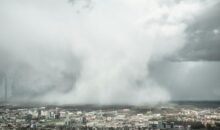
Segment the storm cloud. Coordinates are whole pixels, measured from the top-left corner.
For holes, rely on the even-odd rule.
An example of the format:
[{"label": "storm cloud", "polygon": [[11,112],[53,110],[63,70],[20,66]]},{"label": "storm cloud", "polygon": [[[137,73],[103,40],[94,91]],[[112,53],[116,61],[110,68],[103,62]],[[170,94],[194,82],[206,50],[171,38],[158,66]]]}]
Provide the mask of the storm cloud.
[{"label": "storm cloud", "polygon": [[175,53],[169,56],[162,60],[150,63],[150,67],[151,75],[158,83],[168,87],[172,98],[172,100],[219,100],[220,96],[218,93],[220,88],[219,73],[220,67],[219,63],[220,57],[219,48],[220,50],[220,36],[219,32],[220,26],[220,19],[219,10],[220,4],[217,0],[216,3],[200,12],[200,14],[194,17],[194,19],[188,26],[186,30],[187,35],[186,39],[185,44],[182,48]]},{"label": "storm cloud", "polygon": [[[13,101],[26,101],[68,104],[141,104],[164,102],[175,99],[199,99],[200,95],[195,95],[186,91],[193,88],[193,90],[202,89],[201,94],[207,90],[207,86],[212,82],[212,86],[218,86],[218,81],[216,80],[219,76],[215,70],[219,70],[218,64],[212,65],[210,70],[208,63],[201,63],[204,68],[194,67],[193,71],[194,76],[199,76],[196,81],[189,79],[191,74],[187,69],[198,61],[202,60],[209,61],[218,61],[219,33],[218,15],[219,9],[219,5],[217,0],[210,1],[202,0],[189,1],[191,0],[180,1],[170,0],[166,1],[162,0],[112,0],[108,1],[94,0],[71,0],[67,1],[49,0],[42,2],[36,0],[32,1],[24,0],[19,1],[11,0],[4,0],[0,2],[0,69],[1,75],[6,75],[8,80],[8,90],[9,99]],[[207,70],[206,72],[214,73],[212,78],[208,79],[204,76],[200,76],[205,73],[203,69]],[[3,78],[1,78],[1,97],[4,98],[4,85]],[[219,96],[217,95],[203,97],[203,99],[219,99]],[[188,61],[194,62],[191,65]],[[184,97],[185,93],[189,96]]]},{"label": "storm cloud", "polygon": [[220,54],[219,50],[220,46],[219,41],[220,43],[220,38],[219,34],[220,28],[220,13],[219,15],[220,9],[220,3],[217,3],[217,4],[210,8],[208,8],[199,15],[195,17],[196,21],[192,22],[189,26],[187,30],[188,38],[186,45],[180,52],[179,50],[179,56],[180,60],[189,61],[219,61],[220,59]]}]

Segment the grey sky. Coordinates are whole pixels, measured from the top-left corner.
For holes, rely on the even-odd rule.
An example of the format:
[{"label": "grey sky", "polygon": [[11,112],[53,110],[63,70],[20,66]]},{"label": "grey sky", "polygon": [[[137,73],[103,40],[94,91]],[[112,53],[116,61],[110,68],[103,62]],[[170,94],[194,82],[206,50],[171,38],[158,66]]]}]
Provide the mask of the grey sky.
[{"label": "grey sky", "polygon": [[219,37],[220,29],[220,13],[219,15],[220,9],[220,5],[219,3],[217,4],[211,8],[207,9],[205,12],[200,15],[196,16],[196,21],[191,24],[190,25],[187,30],[188,36],[187,45],[185,45],[183,49],[179,52],[182,59],[188,61],[188,60],[197,61],[219,61],[220,59],[220,54],[219,50],[220,46],[219,41],[220,43],[220,35]]},{"label": "grey sky", "polygon": [[220,96],[218,93],[220,90],[219,72],[220,68],[219,59],[220,61],[220,32],[219,34],[220,26],[220,15],[219,2],[213,6],[207,9],[199,15],[195,16],[195,21],[190,24],[186,30],[187,36],[186,42],[182,49],[181,49],[171,56],[165,60],[153,63],[151,63],[151,75],[161,84],[167,84],[164,86],[169,86],[174,100],[219,100]]},{"label": "grey sky", "polygon": [[[18,1],[14,0],[1,0],[0,5],[0,72],[7,75],[10,100],[25,101],[38,101],[54,103],[99,104],[138,104],[153,103],[172,100],[220,100],[220,95],[217,93],[220,89],[220,83],[219,79],[220,63],[219,65],[220,56],[219,52],[220,46],[220,33],[219,0],[197,0],[193,1],[187,0],[134,0],[112,0],[108,1],[96,0],[51,0],[41,1],[35,0],[31,1],[25,0]],[[0,98],[3,100],[4,94],[4,84],[1,78]]]}]

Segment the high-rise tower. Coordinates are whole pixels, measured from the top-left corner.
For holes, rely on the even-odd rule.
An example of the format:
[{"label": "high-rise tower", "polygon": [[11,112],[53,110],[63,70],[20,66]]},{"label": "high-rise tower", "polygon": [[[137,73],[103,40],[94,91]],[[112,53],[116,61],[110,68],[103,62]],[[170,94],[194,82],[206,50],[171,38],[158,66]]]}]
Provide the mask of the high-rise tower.
[{"label": "high-rise tower", "polygon": [[4,81],[5,93],[5,102],[7,102],[7,92],[8,94],[7,89],[7,77],[5,73],[4,75]]}]

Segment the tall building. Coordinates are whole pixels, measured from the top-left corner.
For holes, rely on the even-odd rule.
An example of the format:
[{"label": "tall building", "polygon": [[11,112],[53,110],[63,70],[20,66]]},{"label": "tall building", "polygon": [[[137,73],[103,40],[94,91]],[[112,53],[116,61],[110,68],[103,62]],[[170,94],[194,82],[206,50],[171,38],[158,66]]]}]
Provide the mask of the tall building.
[{"label": "tall building", "polygon": [[4,75],[4,80],[5,92],[5,102],[7,102],[7,92],[8,94],[7,89],[7,77],[5,73]]},{"label": "tall building", "polygon": [[5,73],[0,73],[0,77],[1,85],[3,85],[4,92],[3,90],[4,95],[4,99],[2,99],[6,102],[7,102],[7,98],[8,94],[7,96],[8,92],[7,79],[7,77]]}]

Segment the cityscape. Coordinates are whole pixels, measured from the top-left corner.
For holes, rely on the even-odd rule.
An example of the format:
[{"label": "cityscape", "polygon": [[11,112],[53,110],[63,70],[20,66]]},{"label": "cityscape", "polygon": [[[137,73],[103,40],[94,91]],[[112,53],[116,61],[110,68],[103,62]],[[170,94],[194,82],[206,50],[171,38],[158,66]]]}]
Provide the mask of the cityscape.
[{"label": "cityscape", "polygon": [[0,0],[0,130],[220,130],[220,0]]},{"label": "cityscape", "polygon": [[212,102],[208,104],[215,104],[215,106],[210,106],[205,103],[201,102],[200,103],[194,102],[191,103],[187,103],[176,105],[172,103],[169,105],[150,106],[152,107],[142,106],[99,106],[88,105],[82,106],[50,106],[28,105],[24,106],[18,105],[5,105],[0,107],[0,129],[4,130],[11,129],[18,130],[22,129],[45,130],[55,129],[58,130],[195,130],[193,129],[202,130],[220,130],[220,111],[219,102]]}]

